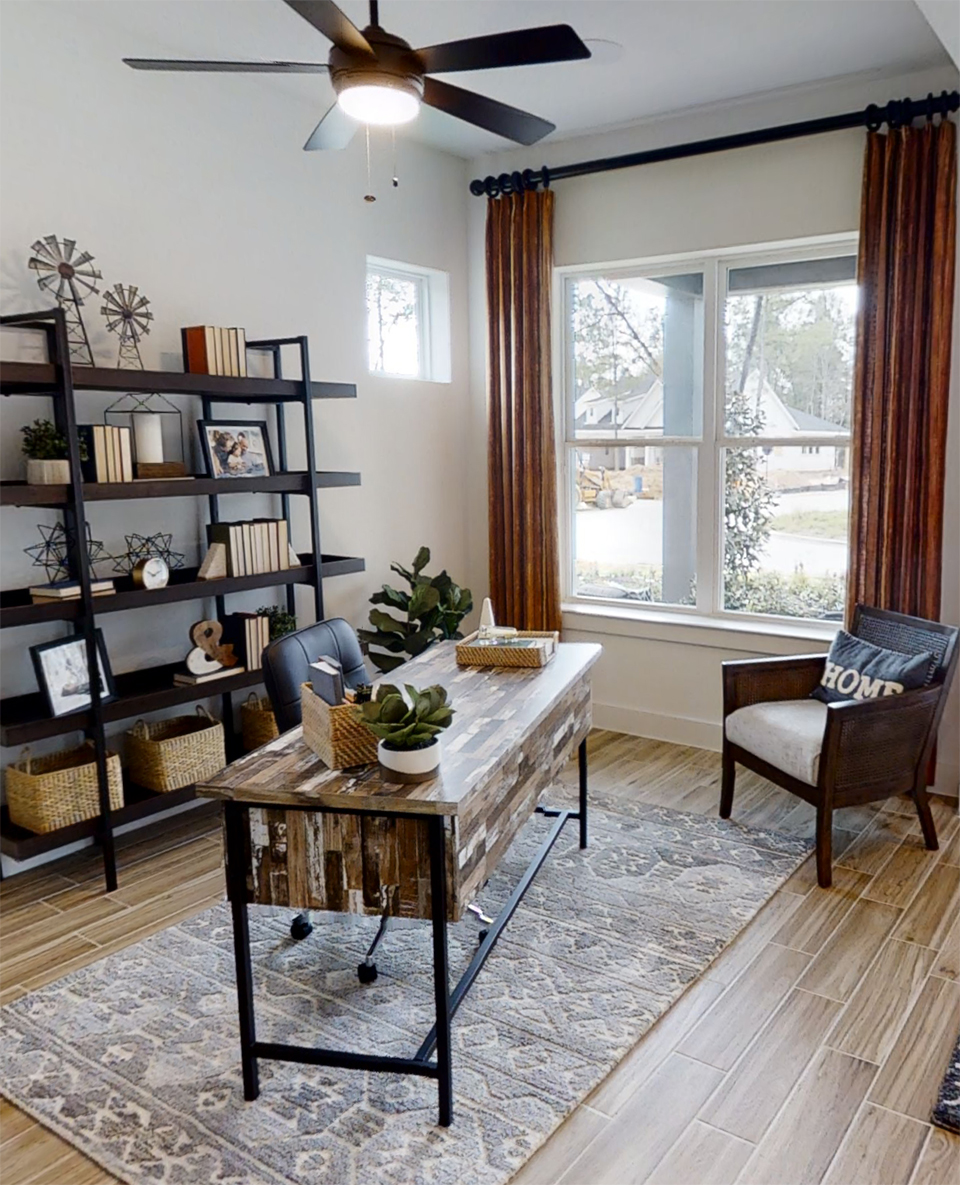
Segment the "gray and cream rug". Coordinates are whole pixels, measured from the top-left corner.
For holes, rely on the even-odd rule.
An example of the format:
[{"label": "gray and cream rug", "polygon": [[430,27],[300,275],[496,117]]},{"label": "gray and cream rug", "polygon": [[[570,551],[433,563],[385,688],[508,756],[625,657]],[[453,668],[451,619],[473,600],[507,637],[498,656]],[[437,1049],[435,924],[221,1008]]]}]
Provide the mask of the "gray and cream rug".
[{"label": "gray and cream rug", "polygon": [[[261,1097],[244,1104],[240,1079],[231,928],[228,907],[220,905],[9,1004],[0,1013],[1,1093],[126,1182],[172,1185],[367,1185],[498,1185],[506,1181],[748,922],[809,852],[808,841],[651,805],[617,803],[616,809],[592,810],[590,849],[578,851],[574,824],[561,837],[454,1020],[455,1123],[446,1131],[436,1125],[436,1083],[427,1080],[261,1062]],[[251,910],[259,1039],[410,1055],[433,1022],[429,925],[390,933],[378,953],[379,980],[360,986],[356,972],[377,921],[318,914],[314,934],[300,944],[289,939],[290,910]],[[505,899],[549,825],[538,816],[523,830],[480,899],[490,913]],[[464,922],[450,930],[452,973],[457,977],[476,947],[476,923]]]}]

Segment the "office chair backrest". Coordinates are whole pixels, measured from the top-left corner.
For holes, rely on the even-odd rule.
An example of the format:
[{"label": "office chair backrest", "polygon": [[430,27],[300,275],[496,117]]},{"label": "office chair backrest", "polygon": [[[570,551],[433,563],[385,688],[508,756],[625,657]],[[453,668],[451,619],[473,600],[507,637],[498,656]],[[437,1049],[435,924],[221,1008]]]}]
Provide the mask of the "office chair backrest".
[{"label": "office chair backrest", "polygon": [[899,613],[857,605],[851,632],[857,637],[880,647],[912,655],[931,652],[934,657],[927,673],[926,684],[950,682],[956,662],[959,630],[955,627]]},{"label": "office chair backrest", "polygon": [[358,638],[351,625],[343,618],[335,618],[309,626],[271,642],[264,650],[262,659],[265,684],[281,733],[301,724],[301,684],[311,681],[310,665],[322,655],[332,656],[342,664],[345,687],[353,688],[369,680]]}]

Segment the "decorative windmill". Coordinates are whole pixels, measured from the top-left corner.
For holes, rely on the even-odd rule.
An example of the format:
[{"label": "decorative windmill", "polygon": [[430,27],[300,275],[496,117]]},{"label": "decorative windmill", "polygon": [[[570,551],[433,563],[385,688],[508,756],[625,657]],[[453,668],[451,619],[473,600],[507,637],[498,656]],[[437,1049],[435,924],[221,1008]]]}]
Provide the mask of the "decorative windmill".
[{"label": "decorative windmill", "polygon": [[88,252],[76,253],[76,241],[65,238],[61,241],[54,235],[48,235],[33,244],[29,267],[39,273],[38,284],[41,290],[52,294],[65,312],[70,361],[80,365],[94,366],[92,351],[80,311],[84,296],[100,292],[94,281],[102,278],[101,272],[90,266],[94,257]]},{"label": "decorative windmill", "polygon": [[154,315],[148,310],[149,300],[134,286],[126,287],[118,283],[104,294],[104,303],[100,311],[106,317],[108,330],[119,334],[118,369],[144,369],[139,348],[140,337],[150,333],[149,324]]}]

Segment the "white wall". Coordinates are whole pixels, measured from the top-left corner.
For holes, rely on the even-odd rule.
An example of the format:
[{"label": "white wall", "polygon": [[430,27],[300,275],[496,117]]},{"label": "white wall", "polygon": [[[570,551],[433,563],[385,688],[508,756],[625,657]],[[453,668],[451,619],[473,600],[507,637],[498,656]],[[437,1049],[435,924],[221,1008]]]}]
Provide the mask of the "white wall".
[{"label": "white wall", "polygon": [[[137,284],[150,299],[156,320],[142,351],[147,368],[181,369],[179,328],[200,323],[245,326],[250,338],[309,334],[313,378],[357,382],[358,399],[317,403],[315,413],[320,468],[361,471],[362,487],[319,493],[324,551],[366,557],[366,573],[329,580],[325,588],[327,614],[364,622],[369,593],[390,577],[390,560],[408,561],[422,542],[465,585],[485,579],[485,551],[473,556],[468,547],[465,457],[471,447],[484,449],[468,435],[466,168],[462,160],[399,137],[400,189],[390,189],[388,143],[374,143],[376,204],[363,202],[366,185],[363,136],[343,153],[303,153],[300,147],[317,113],[289,94],[255,78],[136,73],[121,64],[121,55],[150,50],[117,27],[126,6],[100,3],[8,3],[2,5],[2,208],[0,212],[0,300],[4,314],[48,306],[27,266],[32,241],[46,234],[68,235],[94,254],[105,283]],[[367,253],[450,272],[453,381],[443,385],[372,377],[365,372],[364,272]],[[101,620],[115,671],[181,659],[188,648],[186,628],[214,606],[197,602],[107,616]],[[92,506],[93,535],[116,553],[125,533],[169,530],[190,564],[196,560],[206,502],[178,499]],[[11,589],[37,580],[20,549],[36,540],[36,511],[3,510],[2,585]],[[56,626],[2,632],[3,695],[35,689],[26,645],[58,635]],[[50,409],[45,400],[4,399],[0,468],[3,478],[19,478],[19,426]],[[94,297],[84,310],[98,363],[111,366],[117,350]],[[108,399],[81,394],[81,421],[97,418]],[[5,331],[1,342],[6,359],[27,348]],[[236,608],[255,607],[267,598],[259,592],[233,600]],[[234,495],[237,517],[248,512],[252,500]],[[308,538],[302,528],[294,543],[305,550]],[[188,401],[180,405],[191,418],[200,411]],[[181,5],[168,5],[172,23]],[[260,409],[234,410],[252,418]]]},{"label": "white wall", "polygon": [[[558,182],[556,188],[555,262],[559,265],[588,264],[853,232],[858,228],[864,133],[854,130]],[[719,663],[748,654],[825,650],[825,643],[798,630],[787,636],[672,625],[664,614],[659,621],[625,622],[608,613],[565,612],[565,638],[601,642],[606,650],[595,675],[595,720],[599,725],[633,733],[716,748],[720,747],[721,691]],[[957,87],[957,73],[945,70],[891,79],[867,77],[674,116],[626,129],[474,160],[472,177],[603,157],[864,108],[868,103]],[[958,489],[960,462],[957,362],[954,358],[943,585],[943,619],[959,622]],[[483,350],[483,200],[475,198],[471,216],[471,375],[475,408],[482,407],[485,380]],[[938,788],[956,795],[960,728],[956,687],[941,732]]]}]

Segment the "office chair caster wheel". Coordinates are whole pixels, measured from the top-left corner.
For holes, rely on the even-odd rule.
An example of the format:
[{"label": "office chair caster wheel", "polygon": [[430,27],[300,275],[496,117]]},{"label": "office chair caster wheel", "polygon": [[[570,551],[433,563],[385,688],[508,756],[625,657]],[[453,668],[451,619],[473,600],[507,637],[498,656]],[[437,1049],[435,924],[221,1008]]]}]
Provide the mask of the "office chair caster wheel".
[{"label": "office chair caster wheel", "polygon": [[375,963],[370,963],[362,962],[358,965],[357,972],[359,981],[363,984],[368,984],[374,982],[378,976],[378,971]]},{"label": "office chair caster wheel", "polygon": [[291,923],[290,930],[291,937],[295,940],[299,941],[304,939],[312,933],[313,927],[309,921],[300,915],[297,915]]}]

